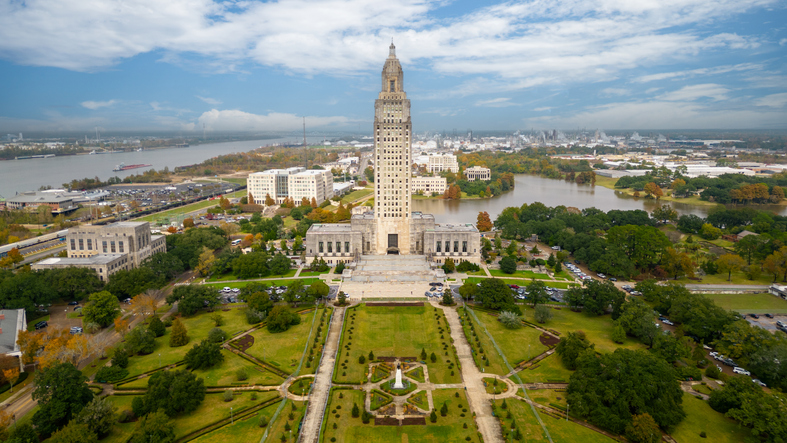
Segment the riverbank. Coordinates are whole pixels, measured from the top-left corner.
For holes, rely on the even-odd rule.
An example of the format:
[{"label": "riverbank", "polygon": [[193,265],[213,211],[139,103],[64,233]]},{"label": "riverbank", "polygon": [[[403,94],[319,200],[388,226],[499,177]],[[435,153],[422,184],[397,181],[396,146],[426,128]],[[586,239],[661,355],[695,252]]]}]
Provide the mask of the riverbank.
[{"label": "riverbank", "polygon": [[[666,195],[662,196],[658,201],[663,202],[675,202],[689,205],[713,207],[716,206],[722,206],[721,204],[703,200],[699,197],[694,196],[692,197],[680,198],[674,197],[671,195],[672,190],[666,190]],[[644,198],[644,196],[636,197],[633,195],[635,191],[631,189],[617,188],[614,186],[618,179],[614,178],[600,176],[596,175],[596,184],[615,191],[620,196],[628,197],[635,199]]]}]

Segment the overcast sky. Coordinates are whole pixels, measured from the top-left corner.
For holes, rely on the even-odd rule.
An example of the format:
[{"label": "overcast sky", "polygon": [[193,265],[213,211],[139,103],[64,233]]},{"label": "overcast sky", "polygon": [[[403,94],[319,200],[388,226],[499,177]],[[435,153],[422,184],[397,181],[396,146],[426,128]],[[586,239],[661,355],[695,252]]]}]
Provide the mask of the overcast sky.
[{"label": "overcast sky", "polygon": [[787,2],[774,0],[543,0],[498,2],[475,0],[283,0],[279,1],[143,0],[0,0],[0,131],[13,132],[36,130],[140,129],[179,130],[290,130],[299,128],[304,115],[310,129],[370,131],[380,74],[392,37],[405,72],[405,89],[412,102],[414,130],[519,129],[541,128],[660,129],[710,129],[787,128]]}]

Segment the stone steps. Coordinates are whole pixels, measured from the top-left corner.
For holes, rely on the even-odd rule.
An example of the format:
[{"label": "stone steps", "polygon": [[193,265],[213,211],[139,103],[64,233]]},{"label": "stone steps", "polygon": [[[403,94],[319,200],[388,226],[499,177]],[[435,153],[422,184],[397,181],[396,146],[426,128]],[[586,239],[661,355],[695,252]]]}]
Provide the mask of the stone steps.
[{"label": "stone steps", "polygon": [[415,255],[409,256],[385,255],[375,256],[371,255],[369,256],[363,256],[352,273],[350,281],[357,282],[410,282],[435,281],[435,272],[430,267],[424,256]]}]

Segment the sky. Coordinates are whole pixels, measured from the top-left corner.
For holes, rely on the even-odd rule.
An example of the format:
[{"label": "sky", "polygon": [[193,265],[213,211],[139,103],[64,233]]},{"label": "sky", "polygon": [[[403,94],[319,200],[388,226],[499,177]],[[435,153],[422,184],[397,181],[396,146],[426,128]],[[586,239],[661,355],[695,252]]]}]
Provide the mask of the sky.
[{"label": "sky", "polygon": [[122,130],[209,131],[290,131],[300,129],[304,115],[309,130],[371,132],[374,100],[380,88],[380,74],[392,39],[404,70],[404,88],[411,100],[414,131],[570,129],[787,129],[787,2],[780,0],[559,0],[499,1],[474,0],[282,0],[278,1],[148,0],[0,0],[0,130],[4,132]]}]

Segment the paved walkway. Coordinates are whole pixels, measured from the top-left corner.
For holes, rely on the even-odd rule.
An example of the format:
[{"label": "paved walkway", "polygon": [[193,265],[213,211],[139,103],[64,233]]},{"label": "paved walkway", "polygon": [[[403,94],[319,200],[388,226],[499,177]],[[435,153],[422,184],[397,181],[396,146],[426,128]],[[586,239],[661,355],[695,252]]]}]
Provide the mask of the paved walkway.
[{"label": "paved walkway", "polygon": [[309,402],[303,422],[300,442],[316,442],[318,439],[326,404],[332,385],[332,378],[346,307],[335,307],[331,320],[320,365],[316,371],[314,384],[311,390]]},{"label": "paved walkway", "polygon": [[434,304],[436,308],[443,310],[450,328],[454,346],[455,346],[462,370],[462,376],[466,389],[467,398],[470,408],[476,416],[476,420],[481,434],[485,443],[503,443],[502,432],[497,419],[492,415],[492,411],[482,378],[491,376],[491,374],[483,374],[479,372],[472,358],[471,349],[462,331],[458,315],[455,309]]}]

